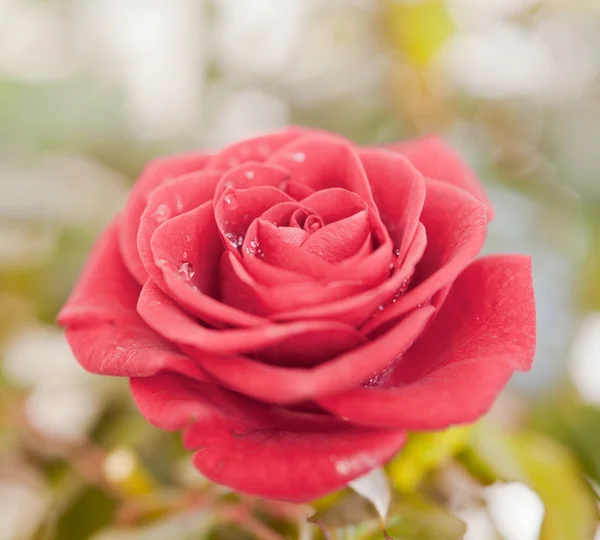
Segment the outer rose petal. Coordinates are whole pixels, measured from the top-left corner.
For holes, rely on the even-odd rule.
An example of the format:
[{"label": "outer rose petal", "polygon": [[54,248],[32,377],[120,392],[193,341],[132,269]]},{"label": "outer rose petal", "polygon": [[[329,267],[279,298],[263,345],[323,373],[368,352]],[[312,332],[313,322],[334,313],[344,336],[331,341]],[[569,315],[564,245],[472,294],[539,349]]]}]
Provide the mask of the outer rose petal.
[{"label": "outer rose petal", "polygon": [[[168,297],[152,282],[148,281],[143,288],[139,298],[138,311],[147,324],[164,337],[180,346],[187,346],[199,351],[225,354],[237,352],[251,352],[276,345],[292,337],[308,334],[322,334],[321,340],[329,334],[344,335],[346,345],[343,349],[353,348],[365,340],[360,333],[352,327],[340,323],[323,321],[305,321],[283,324],[273,324],[262,327],[215,330],[204,326],[194,320]],[[314,343],[304,344],[308,355],[311,347],[318,346],[319,340]]]},{"label": "outer rose petal", "polygon": [[448,182],[467,191],[485,205],[487,210],[488,221],[492,220],[494,212],[492,205],[483,187],[473,172],[455,150],[448,145],[438,136],[429,136],[418,139],[389,145],[388,148],[401,153],[409,159],[421,173],[428,177]]},{"label": "outer rose petal", "polygon": [[442,304],[449,287],[457,276],[471,263],[481,250],[487,234],[487,224],[485,207],[464,191],[439,181],[427,179],[427,195],[421,218],[421,222],[427,230],[427,248],[418,264],[411,283],[411,289],[395,303],[388,306],[362,329],[365,333],[369,333],[402,317],[406,313],[420,304],[430,302],[437,308]]},{"label": "outer rose petal", "polygon": [[[318,365],[310,369],[282,367],[271,365],[243,356],[223,356],[217,359],[185,349],[183,349],[197,360],[201,367],[231,389],[266,402],[282,404],[291,404],[305,401],[355,388],[374,374],[388,367],[397,357],[405,352],[422,332],[436,311],[430,306],[426,306],[411,313],[400,323],[386,334]],[[306,343],[313,347],[311,336],[307,334]]]},{"label": "outer rose petal", "polygon": [[145,209],[150,193],[164,181],[192,172],[203,169],[211,156],[204,154],[185,154],[154,160],[145,167],[129,196],[123,212],[123,223],[119,230],[119,243],[124,262],[129,271],[134,275],[141,286],[147,278],[147,274],[140,259],[137,246],[137,238],[141,215]]},{"label": "outer rose petal", "polygon": [[175,347],[163,339],[145,324],[135,311],[140,287],[124,266],[118,247],[117,231],[122,220],[117,216],[99,239],[93,249],[85,269],[68,301],[59,314],[58,323],[67,327],[66,336],[79,363],[88,371],[109,375],[133,377],[152,375],[165,367],[199,379],[205,378],[201,370]]},{"label": "outer rose petal", "polygon": [[429,430],[445,428],[449,425],[472,422],[487,411],[514,371],[530,369],[535,351],[535,308],[529,257],[517,256],[494,256],[477,260],[456,280],[439,314],[427,331],[403,357],[389,377],[386,387],[380,388],[359,389],[319,400],[319,404],[335,414],[346,417],[355,422],[371,426],[401,427],[408,430]]},{"label": "outer rose petal", "polygon": [[131,380],[131,387],[134,398],[141,412],[153,424],[164,429],[180,429],[188,425],[184,437],[186,448],[198,450],[194,458],[194,464],[207,478],[242,492],[270,498],[301,502],[311,500],[337,489],[390,459],[404,443],[404,433],[397,431],[384,431],[353,427],[331,418],[303,413],[295,413],[263,405],[209,385],[194,383],[181,377],[163,374],[151,378]]}]

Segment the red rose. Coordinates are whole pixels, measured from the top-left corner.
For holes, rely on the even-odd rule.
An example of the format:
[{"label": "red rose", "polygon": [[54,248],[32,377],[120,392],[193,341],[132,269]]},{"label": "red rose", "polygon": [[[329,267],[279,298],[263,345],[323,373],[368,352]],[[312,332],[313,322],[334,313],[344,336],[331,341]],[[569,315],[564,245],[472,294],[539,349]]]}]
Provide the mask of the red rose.
[{"label": "red rose", "polygon": [[194,465],[209,478],[245,493],[303,502],[333,491],[391,458],[402,445],[407,431],[441,429],[450,425],[471,422],[486,412],[515,370],[529,370],[535,350],[535,313],[529,257],[495,256],[474,260],[481,249],[492,210],[480,184],[458,156],[435,137],[379,148],[361,148],[333,134],[295,128],[235,144],[214,155],[193,154],[155,160],[143,172],[126,205],[99,240],[76,287],[59,317],[76,357],[88,371],[131,378],[132,394],[142,414],[153,424],[167,430],[183,430],[186,447],[196,451]]}]

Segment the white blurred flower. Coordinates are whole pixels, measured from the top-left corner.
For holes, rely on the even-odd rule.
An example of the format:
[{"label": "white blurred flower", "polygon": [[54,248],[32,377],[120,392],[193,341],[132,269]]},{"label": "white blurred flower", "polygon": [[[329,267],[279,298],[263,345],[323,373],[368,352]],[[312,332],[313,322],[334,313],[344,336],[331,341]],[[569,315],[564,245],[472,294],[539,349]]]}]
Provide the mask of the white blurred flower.
[{"label": "white blurred flower", "polygon": [[243,0],[216,0],[215,5],[217,14],[215,28],[216,56],[223,68],[237,79],[246,75],[270,77],[277,76],[289,63],[295,50],[300,45],[302,38],[302,30],[310,10],[309,2],[302,0],[254,0],[250,2]]},{"label": "white blurred flower", "polygon": [[544,505],[537,493],[524,484],[516,482],[510,483],[497,483],[485,489],[485,495],[488,505],[488,510],[495,527],[505,540],[538,540],[544,513]]},{"label": "white blurred flower", "polygon": [[591,404],[600,405],[600,313],[594,313],[589,315],[582,321],[571,351],[569,363],[569,370],[572,381],[583,400]]},{"label": "white blurred flower", "polygon": [[194,0],[181,0],[175,3],[163,0],[84,0],[77,3],[75,26],[78,30],[78,42],[82,63],[86,63],[101,76],[110,76],[125,86],[132,125],[142,138],[166,138],[193,130],[198,123],[203,85],[205,61],[204,25],[202,4]]},{"label": "white blurred flower", "polygon": [[459,518],[465,522],[467,529],[463,540],[497,540],[497,535],[493,525],[487,512],[484,508],[474,508],[455,509],[454,512]]},{"label": "white blurred flower", "polygon": [[460,31],[448,41],[443,51],[442,60],[454,84],[470,94],[490,99],[503,98],[538,98],[552,100],[562,100],[577,97],[588,88],[600,72],[598,21],[587,16],[585,11],[571,12],[558,10],[539,13],[528,27],[512,22],[507,18],[536,3],[531,0],[496,0],[479,3],[467,0],[453,0],[452,5],[457,15]]},{"label": "white blurred flower", "polygon": [[310,104],[343,96],[354,96],[359,91],[373,87],[383,74],[385,60],[379,39],[375,32],[377,11],[367,2],[342,2],[331,0],[263,0],[252,2],[241,0],[221,0],[217,2],[216,56],[228,79],[245,82],[249,80],[265,79],[285,89],[293,101]]},{"label": "white blurred flower", "polygon": [[49,500],[41,489],[34,486],[11,479],[0,480],[0,539],[8,539],[28,538],[32,535],[39,524]]},{"label": "white blurred flower", "polygon": [[67,20],[59,7],[50,3],[35,3],[18,0],[0,0],[0,73],[14,78],[35,81],[49,80],[67,77],[73,73],[75,66],[75,59],[68,38]]},{"label": "white blurred flower", "polygon": [[62,330],[40,326],[29,326],[12,335],[5,344],[3,370],[7,377],[18,384],[32,389],[25,402],[25,413],[30,424],[39,432],[49,437],[69,441],[77,441],[83,438],[101,411],[104,396],[109,389],[109,386],[99,384],[98,378],[84,371],[76,361],[65,339]]},{"label": "white blurred flower", "polygon": [[540,3],[540,0],[445,0],[452,14],[459,25],[463,27],[480,27],[516,15]]},{"label": "white blurred flower", "polygon": [[215,95],[215,114],[211,122],[208,139],[209,147],[220,148],[235,141],[282,128],[289,123],[289,115],[288,104],[273,94],[254,89],[236,91],[224,89],[220,86],[214,89]]},{"label": "white blurred flower", "polygon": [[58,157],[48,159],[35,169],[14,169],[0,166],[0,217],[17,222],[32,220],[63,224],[98,225],[103,226],[114,214],[124,201],[127,193],[126,183],[119,175],[103,167],[93,160],[81,157]]}]

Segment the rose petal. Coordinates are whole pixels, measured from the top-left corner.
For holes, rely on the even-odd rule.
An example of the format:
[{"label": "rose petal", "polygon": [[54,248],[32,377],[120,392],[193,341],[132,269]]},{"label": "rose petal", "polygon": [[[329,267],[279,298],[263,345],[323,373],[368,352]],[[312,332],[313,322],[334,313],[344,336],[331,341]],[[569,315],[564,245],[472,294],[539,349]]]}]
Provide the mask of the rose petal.
[{"label": "rose petal", "polygon": [[366,239],[370,234],[370,222],[367,209],[360,212],[349,217],[327,225],[321,228],[308,237],[302,244],[302,250],[319,255],[327,261],[331,263],[336,263],[344,260],[356,253],[364,244]]},{"label": "rose petal", "polygon": [[381,218],[398,250],[398,259],[403,260],[416,232],[426,195],[426,187],[424,179],[421,173],[415,169],[407,159],[390,151],[379,149],[360,149],[360,156],[369,180],[375,201],[379,210]]},{"label": "rose petal", "polygon": [[411,283],[411,289],[362,328],[365,333],[373,332],[380,326],[385,325],[398,319],[419,304],[430,302],[437,292],[444,296],[433,303],[437,308],[441,305],[449,286],[460,273],[468,266],[481,250],[487,234],[486,208],[463,190],[439,181],[426,179],[427,195],[420,222],[426,227],[428,240],[426,249],[417,267]]},{"label": "rose petal", "polygon": [[246,238],[248,229],[251,223],[268,209],[277,204],[288,202],[294,202],[291,198],[281,191],[271,186],[261,186],[242,190],[228,189],[214,205],[214,213],[218,229],[224,244],[231,253],[239,258],[241,245],[238,240]]},{"label": "rose petal", "polygon": [[389,388],[359,389],[318,400],[319,404],[336,414],[366,425],[398,427],[409,430],[428,430],[445,428],[449,425],[472,422],[486,412],[515,370],[528,370],[531,366],[535,350],[535,307],[529,258],[521,256],[495,256],[481,259],[471,264],[455,282],[439,314],[427,331],[404,356],[388,379]]},{"label": "rose petal", "polygon": [[141,217],[147,203],[150,193],[162,183],[169,179],[178,177],[204,168],[211,157],[205,154],[185,154],[154,160],[145,167],[129,196],[123,212],[123,223],[119,231],[119,243],[122,256],[126,266],[141,286],[147,278],[147,274],[140,259],[137,244],[137,237]]},{"label": "rose petal", "polygon": [[171,219],[156,229],[151,240],[151,253],[143,252],[146,266],[153,271],[152,279],[160,288],[180,305],[203,320],[215,325],[254,326],[268,323],[265,319],[259,318],[224,304],[215,297],[218,293],[220,260],[224,249],[215,222],[212,202],[208,201],[194,210]]},{"label": "rose petal", "polygon": [[377,210],[365,171],[363,167],[357,150],[352,143],[336,135],[312,132],[292,142],[270,156],[267,162],[271,164],[278,165],[289,171],[291,181],[308,186],[315,190],[315,196],[321,191],[331,188],[342,188],[354,193],[363,200],[375,211]]},{"label": "rose petal", "polygon": [[231,253],[226,253],[223,258],[221,264],[221,295],[224,302],[241,310],[260,316],[266,316],[281,312],[299,309],[306,306],[319,305],[352,296],[368,288],[368,284],[361,281],[345,280],[326,282],[289,282],[274,286],[265,286],[254,279]]},{"label": "rose petal", "polygon": [[[374,340],[309,369],[282,367],[271,365],[242,356],[223,356],[218,361],[199,354],[194,354],[186,349],[198,362],[203,369],[224,383],[227,387],[244,394],[263,401],[282,404],[298,403],[355,388],[374,373],[385,368],[407,349],[419,335],[425,327],[436,310],[430,306],[426,306],[413,312],[388,333]],[[305,343],[305,347],[313,346],[308,338]]]},{"label": "rose petal", "polygon": [[107,375],[133,377],[153,375],[164,367],[200,379],[206,378],[197,365],[148,327],[138,315],[135,308],[141,288],[124,266],[118,246],[118,232],[122,217],[118,215],[99,239],[91,252],[87,265],[69,299],[58,316],[58,323],[66,327],[66,336],[79,363],[88,371]]},{"label": "rose petal", "polygon": [[376,430],[353,427],[320,415],[297,413],[261,405],[210,385],[195,383],[174,375],[164,374],[148,379],[132,379],[131,386],[134,398],[142,414],[152,423],[163,429],[180,429],[188,425],[184,435],[185,447],[198,450],[193,462],[203,475],[220,484],[229,486],[236,491],[270,498],[294,501],[308,501],[340,488],[349,482],[390,459],[404,443],[404,436],[402,432]]},{"label": "rose petal", "polygon": [[483,187],[473,172],[455,150],[437,136],[428,136],[419,139],[388,145],[389,148],[406,156],[424,176],[447,182],[465,190],[486,206],[488,222],[493,218],[493,207]]},{"label": "rose petal", "polygon": [[[285,324],[272,324],[267,326],[237,329],[214,330],[206,327],[195,321],[158,288],[155,284],[150,281],[145,284],[140,295],[137,308],[140,315],[149,326],[168,340],[178,345],[191,347],[198,351],[221,353],[250,352],[275,345],[293,336],[314,333],[345,332],[353,345],[360,333],[351,327],[334,322],[316,321],[312,322],[308,321]],[[307,352],[313,344],[306,344]]]},{"label": "rose petal", "polygon": [[[376,316],[380,316],[381,310],[389,304],[399,299],[404,292],[426,247],[427,239],[423,225],[419,224],[415,238],[408,251],[405,261],[389,278],[378,285],[358,294],[325,304],[316,305],[295,310],[275,314],[271,316],[274,320],[283,321],[313,319],[333,320],[341,322],[357,327]],[[372,253],[372,257],[378,252]]]}]

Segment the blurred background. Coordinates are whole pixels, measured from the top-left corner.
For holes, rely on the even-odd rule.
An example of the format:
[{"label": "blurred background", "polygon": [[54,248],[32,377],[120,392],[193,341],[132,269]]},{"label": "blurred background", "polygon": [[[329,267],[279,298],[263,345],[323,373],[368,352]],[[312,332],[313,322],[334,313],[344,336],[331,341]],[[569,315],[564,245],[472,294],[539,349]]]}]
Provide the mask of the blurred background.
[{"label": "blurred background", "polygon": [[[258,502],[210,485],[194,472],[176,436],[157,432],[143,421],[129,401],[127,382],[87,375],[76,364],[54,319],[74,283],[93,240],[120,207],[143,164],[153,156],[196,148],[215,149],[232,141],[293,123],[333,130],[365,145],[437,132],[458,147],[485,184],[497,209],[485,251],[532,253],[539,320],[539,347],[533,372],[516,376],[483,428],[412,438],[412,453],[392,463],[390,473],[400,501],[398,538],[538,539],[574,540],[593,538],[597,522],[597,500],[593,490],[600,479],[600,1],[591,0],[0,0],[0,539],[94,540],[223,538],[308,539],[324,534],[305,522],[312,507]],[[340,538],[371,538],[370,533],[335,522],[336,501],[315,502]]]}]

